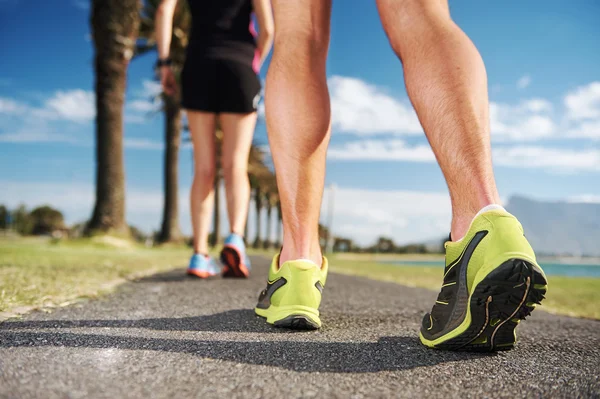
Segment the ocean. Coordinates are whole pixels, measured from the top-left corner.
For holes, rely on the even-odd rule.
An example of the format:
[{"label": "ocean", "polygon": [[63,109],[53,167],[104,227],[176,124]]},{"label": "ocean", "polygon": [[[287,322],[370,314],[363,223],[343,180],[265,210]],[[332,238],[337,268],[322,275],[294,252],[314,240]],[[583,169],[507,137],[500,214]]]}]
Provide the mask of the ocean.
[{"label": "ocean", "polygon": [[[539,261],[539,263],[547,276],[587,277],[600,278],[600,264],[549,262]],[[444,267],[444,261],[426,260],[414,260],[410,261],[406,261],[397,261],[383,262],[386,263],[390,263],[399,266],[409,266]]]}]

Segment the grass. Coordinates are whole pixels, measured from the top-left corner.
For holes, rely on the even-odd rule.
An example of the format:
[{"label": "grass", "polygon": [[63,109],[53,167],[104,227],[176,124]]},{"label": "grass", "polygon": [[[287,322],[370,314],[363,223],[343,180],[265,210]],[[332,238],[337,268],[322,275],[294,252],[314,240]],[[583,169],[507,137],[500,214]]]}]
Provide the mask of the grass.
[{"label": "grass", "polygon": [[[593,278],[548,276],[549,288],[545,299],[542,304],[541,309],[553,313],[585,318],[600,319],[600,278]],[[335,255],[330,258],[330,270],[334,272],[365,277],[377,280],[397,283],[409,286],[426,288],[437,291],[441,288],[442,270],[434,267],[412,266],[397,266],[380,263],[374,260],[355,260],[361,258],[348,259],[348,256]]]},{"label": "grass", "polygon": [[90,297],[109,291],[123,281],[157,272],[185,266],[191,251],[187,248],[181,247],[151,249],[132,244],[118,250],[105,242],[91,239],[54,243],[48,239],[25,238],[0,238],[0,314],[21,313],[33,308],[50,307],[66,305],[79,298]]}]

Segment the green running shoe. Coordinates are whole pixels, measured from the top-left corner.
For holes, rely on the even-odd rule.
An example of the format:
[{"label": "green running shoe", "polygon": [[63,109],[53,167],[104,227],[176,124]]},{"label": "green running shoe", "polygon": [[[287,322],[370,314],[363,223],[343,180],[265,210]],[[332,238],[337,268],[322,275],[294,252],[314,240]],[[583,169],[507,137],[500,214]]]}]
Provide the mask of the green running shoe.
[{"label": "green running shoe", "polygon": [[547,280],[536,260],[534,252],[524,236],[522,227],[516,218],[503,209],[494,209],[477,215],[464,238],[458,242],[446,242],[446,263],[442,288],[431,312],[424,316],[420,333],[420,341],[428,347],[449,350],[482,351],[510,350],[516,342],[515,328],[544,298],[547,288]]},{"label": "green running shoe", "polygon": [[265,317],[267,322],[277,327],[304,330],[311,330],[321,328],[321,323],[318,310],[321,300],[322,291],[325,285],[328,268],[328,261],[324,256],[321,268],[313,262],[306,260],[298,260],[285,262],[278,269],[279,255],[274,257],[269,272],[267,286],[261,293],[255,311],[257,315]]}]

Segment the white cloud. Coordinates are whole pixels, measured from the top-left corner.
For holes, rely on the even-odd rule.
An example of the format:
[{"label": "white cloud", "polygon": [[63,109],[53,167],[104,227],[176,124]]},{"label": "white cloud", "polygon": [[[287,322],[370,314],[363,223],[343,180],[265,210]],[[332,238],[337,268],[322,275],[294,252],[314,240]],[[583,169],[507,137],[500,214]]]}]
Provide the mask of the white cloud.
[{"label": "white cloud", "polygon": [[132,124],[143,124],[149,121],[153,115],[155,115],[161,111],[162,107],[162,100],[161,96],[162,90],[160,83],[147,79],[142,81],[142,88],[133,91],[133,99],[126,102],[126,108],[127,112],[125,116],[125,122]]},{"label": "white cloud", "polygon": [[[447,235],[450,227],[451,209],[449,195],[445,193],[392,190],[387,191],[371,190],[337,187],[333,195],[334,201],[333,232],[337,235],[351,238],[364,245],[373,243],[379,235],[391,236],[398,243],[417,242]],[[322,208],[322,215],[324,220],[328,219],[329,200],[331,191],[326,188]]]},{"label": "white cloud", "polygon": [[592,203],[596,204],[596,203],[600,204],[600,195],[588,194],[584,194],[582,195],[578,195],[569,197],[566,201],[573,203]]},{"label": "white cloud", "polygon": [[[402,101],[391,96],[384,89],[355,78],[340,76],[332,76],[328,81],[331,96],[332,112],[332,126],[335,132],[342,132],[363,135],[391,134],[400,135],[416,135],[423,134],[423,130],[413,109],[408,100]],[[515,105],[496,103],[490,103],[490,121],[493,140],[501,141],[534,141],[553,137],[557,132],[557,125],[552,116],[553,106],[548,100],[540,98],[532,98]],[[530,77],[526,76],[521,79],[526,83],[530,82]]]},{"label": "white cloud", "polygon": [[95,92],[78,89],[73,90],[56,92],[54,96],[47,100],[44,107],[36,112],[36,116],[41,116],[50,119],[61,119],[79,123],[92,121],[95,117],[96,112],[95,107]]},{"label": "white cloud", "polygon": [[532,113],[550,113],[553,109],[553,104],[548,101],[544,99],[540,98],[532,98],[522,102],[521,107],[525,110]]},{"label": "white cloud", "polygon": [[34,131],[28,131],[24,130],[16,133],[10,133],[0,134],[0,142],[21,143],[34,143],[53,142],[76,143],[76,139],[67,135],[54,133],[52,132],[42,130]]},{"label": "white cloud", "polygon": [[420,125],[415,112],[408,102],[402,102],[386,93],[383,89],[365,82],[359,79],[340,76],[332,76],[328,81],[331,96],[332,116],[332,128],[338,131],[363,135],[383,133],[390,133],[402,135],[423,133]]},{"label": "white cloud", "polygon": [[[583,171],[600,171],[600,149],[583,149],[583,150],[537,146],[492,146],[494,164],[498,166],[528,168],[539,168],[554,171],[566,172]],[[360,140],[346,143],[342,145],[334,145],[329,149],[328,158],[332,160],[394,161],[423,162],[435,162],[435,158],[429,146],[425,144],[408,145],[403,140],[391,139],[381,139],[379,140]]]},{"label": "white cloud", "polygon": [[139,97],[146,98],[150,98],[154,100],[156,96],[157,98],[162,92],[162,88],[161,83],[153,80],[146,79],[142,81],[142,86],[141,90],[137,90],[135,94]]},{"label": "white cloud", "polygon": [[541,99],[531,99],[533,100],[524,101],[515,106],[492,102],[490,104],[490,115],[491,135],[493,140],[500,141],[534,141],[550,137],[555,134],[557,130],[557,126],[549,114],[552,106],[548,101]]},{"label": "white cloud", "polygon": [[73,89],[75,90],[59,91],[55,92],[52,96],[46,99],[41,107],[37,107],[32,105],[9,98],[0,98],[0,114],[4,114],[18,116],[30,115],[40,120],[63,120],[81,123],[90,121],[94,119],[96,114],[95,105],[95,95],[93,91],[87,91],[80,89]]},{"label": "white cloud", "polygon": [[28,109],[27,105],[9,98],[0,97],[0,114],[16,115],[20,115],[24,113]]},{"label": "white cloud", "polygon": [[541,168],[564,172],[585,171],[600,171],[600,150],[596,149],[589,149],[579,150],[560,148],[550,148],[538,146],[517,146],[515,147],[508,147],[494,148],[493,153],[495,165],[523,168]]},{"label": "white cloud", "polygon": [[600,119],[600,81],[596,81],[584,86],[579,87],[565,96],[564,103],[567,109],[567,117],[572,120],[593,119]]},{"label": "white cloud", "polygon": [[596,120],[587,121],[583,121],[571,127],[567,132],[567,136],[571,138],[585,138],[595,140],[600,140],[600,118]]},{"label": "white cloud", "polygon": [[[564,106],[558,110],[551,102],[543,98],[530,98],[514,104],[490,102],[490,121],[492,140],[500,142],[528,142],[569,138],[600,139],[600,82],[592,82],[567,94],[564,99]],[[405,135],[418,135],[423,133],[417,117],[408,100],[403,101],[389,95],[384,88],[378,87],[356,78],[340,76],[331,76],[328,81],[331,96],[332,112],[332,126],[335,133],[350,133],[363,136],[384,134]],[[531,83],[531,76],[523,76],[519,81],[520,87],[525,88]],[[345,156],[332,152],[333,156],[341,157]]]},{"label": "white cloud", "polygon": [[531,77],[528,75],[526,75],[522,77],[517,81],[517,88],[520,89],[524,89],[528,87],[531,83]]},{"label": "white cloud", "polygon": [[152,102],[144,100],[135,100],[127,103],[127,107],[134,111],[145,112],[155,112],[160,110],[160,103]]},{"label": "white cloud", "polygon": [[124,120],[126,124],[144,124],[149,121],[150,118],[147,116],[129,112],[125,114]]},{"label": "white cloud", "polygon": [[328,150],[328,158],[338,160],[391,160],[421,162],[431,162],[436,161],[429,145],[421,145],[411,146],[407,145],[405,141],[397,139],[391,140],[364,140],[349,142],[343,145],[333,146]]}]

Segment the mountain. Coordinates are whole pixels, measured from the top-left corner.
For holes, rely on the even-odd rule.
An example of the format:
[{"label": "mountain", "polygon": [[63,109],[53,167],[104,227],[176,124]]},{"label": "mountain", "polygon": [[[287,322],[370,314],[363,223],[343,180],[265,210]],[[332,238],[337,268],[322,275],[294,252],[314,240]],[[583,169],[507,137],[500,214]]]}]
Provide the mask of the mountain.
[{"label": "mountain", "polygon": [[518,196],[514,196],[509,199],[506,209],[517,217],[522,224],[527,238],[538,255],[553,255],[600,256],[600,203],[592,203],[544,202]]}]

